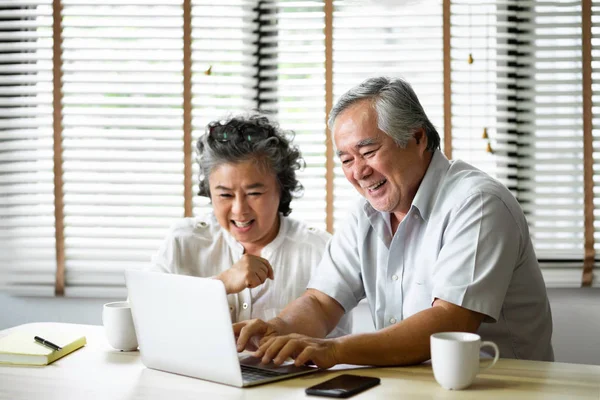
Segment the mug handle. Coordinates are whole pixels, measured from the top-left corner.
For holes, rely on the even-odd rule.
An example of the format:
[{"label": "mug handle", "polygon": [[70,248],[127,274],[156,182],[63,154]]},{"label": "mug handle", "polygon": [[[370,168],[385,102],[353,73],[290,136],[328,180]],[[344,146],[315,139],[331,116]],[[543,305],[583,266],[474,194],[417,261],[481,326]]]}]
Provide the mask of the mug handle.
[{"label": "mug handle", "polygon": [[499,349],[497,345],[493,342],[489,341],[485,341],[480,345],[480,349],[487,346],[494,348],[495,351],[494,358],[489,364],[482,368],[479,372],[482,372],[491,368],[495,365],[499,358]]}]

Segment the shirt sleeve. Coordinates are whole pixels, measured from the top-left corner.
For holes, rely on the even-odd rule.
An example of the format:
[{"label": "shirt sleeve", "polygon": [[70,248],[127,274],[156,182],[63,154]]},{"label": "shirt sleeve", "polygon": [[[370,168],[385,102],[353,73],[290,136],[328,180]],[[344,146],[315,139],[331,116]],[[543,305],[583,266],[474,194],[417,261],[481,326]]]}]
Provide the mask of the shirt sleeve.
[{"label": "shirt sleeve", "polygon": [[448,223],[444,233],[442,246],[434,270],[432,300],[438,298],[486,315],[486,321],[493,322],[498,320],[511,278],[519,256],[523,239],[521,230],[513,215],[505,203],[495,195],[483,193],[477,193],[470,196],[450,213]]},{"label": "shirt sleeve", "polygon": [[152,271],[167,273],[177,273],[176,260],[179,254],[177,250],[178,246],[177,239],[174,233],[174,229],[172,226],[156,253],[151,258],[149,270]]},{"label": "shirt sleeve", "polygon": [[308,288],[316,289],[331,297],[339,303],[347,313],[354,308],[365,295],[362,279],[358,247],[358,222],[355,215],[351,215],[346,225],[335,233],[327,245],[322,258],[308,285]]}]

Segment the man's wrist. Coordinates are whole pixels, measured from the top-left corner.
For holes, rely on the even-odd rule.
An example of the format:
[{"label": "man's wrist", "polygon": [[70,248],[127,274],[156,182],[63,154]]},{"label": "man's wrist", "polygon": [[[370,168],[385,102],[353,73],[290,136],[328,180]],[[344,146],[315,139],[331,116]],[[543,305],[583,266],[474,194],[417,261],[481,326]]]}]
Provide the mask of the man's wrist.
[{"label": "man's wrist", "polygon": [[332,349],[333,357],[335,361],[336,365],[339,364],[352,364],[348,360],[345,349],[347,348],[346,344],[349,334],[348,336],[344,336],[336,338],[325,339],[331,341],[332,345]]},{"label": "man's wrist", "polygon": [[270,323],[280,335],[291,333],[290,331],[289,333],[289,324],[287,323],[282,319],[278,317],[275,317],[268,321],[269,325]]}]

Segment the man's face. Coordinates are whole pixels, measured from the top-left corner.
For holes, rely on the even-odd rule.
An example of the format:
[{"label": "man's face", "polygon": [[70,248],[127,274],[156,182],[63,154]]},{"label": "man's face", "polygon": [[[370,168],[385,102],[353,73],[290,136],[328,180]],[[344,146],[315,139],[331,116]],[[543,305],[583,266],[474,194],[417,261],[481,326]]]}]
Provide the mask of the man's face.
[{"label": "man's face", "polygon": [[377,127],[377,114],[369,100],[364,100],[353,105],[337,116],[333,128],[333,136],[345,176],[361,195],[365,197],[375,209],[382,212],[403,213],[407,212],[428,166],[431,154],[426,149],[427,141],[423,130],[419,131],[409,141],[405,149],[400,147],[391,138]]}]

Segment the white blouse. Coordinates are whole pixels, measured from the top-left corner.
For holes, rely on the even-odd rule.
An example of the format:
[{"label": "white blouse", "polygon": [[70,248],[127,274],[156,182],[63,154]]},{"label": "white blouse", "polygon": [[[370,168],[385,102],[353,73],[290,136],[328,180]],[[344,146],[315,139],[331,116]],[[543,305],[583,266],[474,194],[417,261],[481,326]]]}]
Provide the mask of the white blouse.
[{"label": "white blouse", "polygon": [[[294,219],[280,215],[280,227],[277,237],[262,249],[261,256],[269,261],[274,271],[274,280],[268,279],[258,287],[244,290],[240,293],[228,295],[228,299],[233,322],[256,318],[268,320],[278,315],[286,305],[303,294],[312,274],[319,263],[326,245],[331,235],[324,231],[314,228]],[[228,232],[220,226],[212,212],[200,217],[182,219],[173,225],[163,243],[151,260],[153,270],[161,272],[203,277],[213,277],[228,269],[241,258],[244,252],[243,246]],[[335,332],[335,337],[349,332],[351,322],[349,316],[345,316]]]}]

